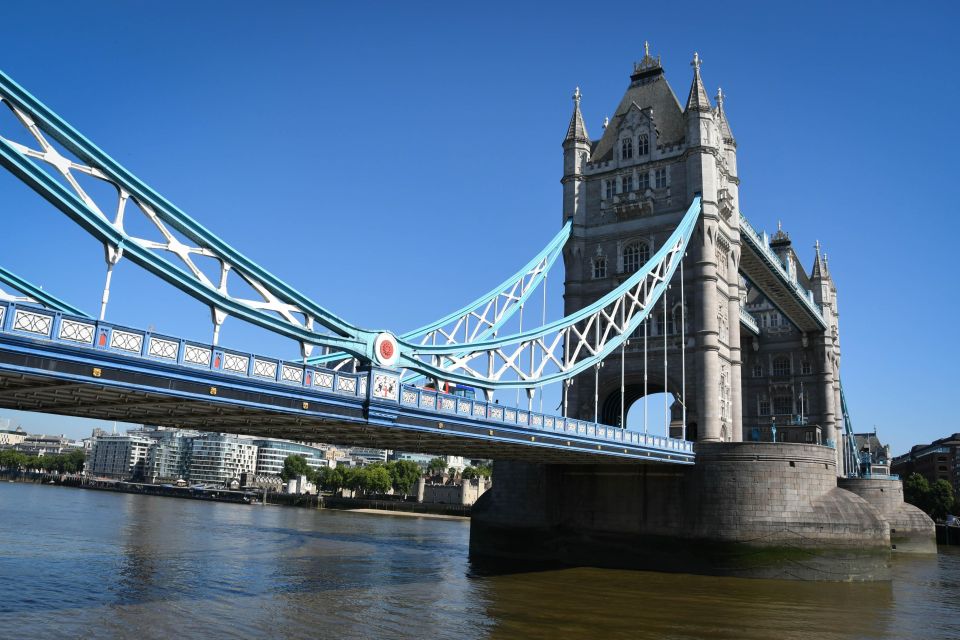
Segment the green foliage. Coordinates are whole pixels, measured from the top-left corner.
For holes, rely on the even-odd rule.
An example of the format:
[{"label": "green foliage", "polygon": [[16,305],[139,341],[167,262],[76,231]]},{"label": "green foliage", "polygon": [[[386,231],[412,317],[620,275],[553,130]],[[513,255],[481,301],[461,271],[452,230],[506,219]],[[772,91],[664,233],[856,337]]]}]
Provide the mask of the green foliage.
[{"label": "green foliage", "polygon": [[439,458],[434,458],[429,461],[427,467],[428,472],[432,475],[437,475],[442,473],[446,468],[446,459],[437,457]]},{"label": "green foliage", "polygon": [[941,479],[932,485],[928,482],[926,478],[917,473],[912,473],[904,482],[904,500],[918,507],[936,520],[942,520],[948,514],[957,509],[957,502],[955,498],[953,488],[948,481]]},{"label": "green foliage", "polygon": [[903,483],[905,501],[916,506],[929,514],[929,502],[930,486],[926,478],[918,473],[913,473]]},{"label": "green foliage", "polygon": [[281,476],[285,483],[300,476],[306,476],[307,480],[311,482],[315,482],[317,478],[316,472],[309,466],[305,457],[301,455],[290,455],[285,458]]},{"label": "green foliage", "polygon": [[405,496],[411,493],[414,486],[422,475],[420,466],[413,462],[408,460],[401,460],[389,463],[386,466],[390,474],[392,485],[396,492]]},{"label": "green foliage", "polygon": [[460,476],[465,480],[480,478],[490,478],[492,474],[492,468],[487,465],[477,465],[476,467],[472,466],[466,467]]},{"label": "green foliage", "polygon": [[391,477],[389,471],[382,465],[371,465],[371,466],[363,468],[361,488],[365,493],[382,494],[387,493],[390,489],[392,485]]},{"label": "green foliage", "polygon": [[931,508],[929,513],[935,520],[943,520],[949,513],[954,504],[954,493],[952,485],[946,480],[940,478],[935,484],[931,486],[929,503]]},{"label": "green foliage", "polygon": [[344,486],[344,480],[342,468],[338,468],[322,467],[317,474],[317,483],[320,488],[330,491],[336,491],[340,489]]},{"label": "green foliage", "polygon": [[83,469],[85,458],[85,452],[81,449],[72,450],[67,453],[41,456],[30,456],[21,452],[10,449],[0,450],[0,468],[12,470],[37,470],[62,473],[78,473]]}]

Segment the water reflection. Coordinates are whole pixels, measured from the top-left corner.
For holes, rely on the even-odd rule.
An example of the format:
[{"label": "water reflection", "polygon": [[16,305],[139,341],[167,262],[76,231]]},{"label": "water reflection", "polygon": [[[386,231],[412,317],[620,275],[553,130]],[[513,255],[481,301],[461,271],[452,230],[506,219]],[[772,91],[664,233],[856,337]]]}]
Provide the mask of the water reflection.
[{"label": "water reflection", "polygon": [[596,638],[960,638],[960,554],[948,551],[932,558],[897,558],[894,583],[862,584],[781,582],[578,568],[539,570],[514,565],[493,573],[470,565],[467,558],[468,524],[462,522],[198,502],[156,497],[7,484],[0,488],[0,614],[18,637],[181,638],[233,637],[338,638]]}]

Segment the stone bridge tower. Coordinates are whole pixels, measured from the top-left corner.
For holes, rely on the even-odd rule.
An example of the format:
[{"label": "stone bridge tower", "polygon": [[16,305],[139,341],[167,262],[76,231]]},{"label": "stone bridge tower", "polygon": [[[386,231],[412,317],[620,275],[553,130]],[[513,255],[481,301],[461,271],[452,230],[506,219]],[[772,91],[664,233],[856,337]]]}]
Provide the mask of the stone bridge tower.
[{"label": "stone bridge tower", "polygon": [[[647,366],[644,370],[644,328],[640,328],[626,349],[622,366],[619,352],[598,369],[578,376],[568,391],[568,415],[615,425],[631,404],[647,393],[667,392],[675,397],[673,408],[674,435],[678,435],[682,387],[680,318],[685,316],[687,437],[703,441],[739,441],[742,437],[740,330],[741,287],[738,272],[740,248],[736,145],[718,91],[716,107],[711,104],[701,79],[699,55],[694,54],[692,83],[682,106],[666,79],[659,57],[652,57],[647,46],[642,60],[636,63],[621,102],[596,141],[590,139],[581,113],[579,89],[574,95],[574,110],[564,141],[563,220],[573,218],[573,232],[565,250],[565,312],[570,313],[584,307],[618,285],[655,253],[676,227],[695,196],[701,196],[703,210],[684,263],[686,307],[681,314],[679,271],[671,284],[665,312],[661,303],[647,322]],[[649,410],[664,412],[662,406]]]}]

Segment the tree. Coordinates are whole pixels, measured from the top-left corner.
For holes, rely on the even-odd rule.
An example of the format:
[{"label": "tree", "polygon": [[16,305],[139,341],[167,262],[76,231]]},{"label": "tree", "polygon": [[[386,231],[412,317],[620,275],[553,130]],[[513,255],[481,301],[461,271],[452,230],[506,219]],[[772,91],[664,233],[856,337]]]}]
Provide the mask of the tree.
[{"label": "tree", "polygon": [[380,465],[373,465],[363,469],[363,475],[362,489],[367,493],[382,494],[388,492],[392,485],[390,474],[384,466]]},{"label": "tree", "polygon": [[926,478],[918,473],[913,473],[903,483],[905,501],[916,506],[927,513],[931,511],[929,502],[930,492],[930,486]]},{"label": "tree", "polygon": [[414,462],[407,460],[400,460],[388,465],[391,477],[392,485],[396,492],[405,496],[410,493],[422,474],[420,467]]},{"label": "tree", "polygon": [[439,458],[434,458],[429,461],[427,467],[428,470],[431,475],[437,475],[442,473],[446,468],[446,460],[438,457]]},{"label": "tree", "polygon": [[940,479],[930,487],[929,500],[930,510],[928,513],[936,520],[943,520],[949,514],[954,502],[954,494],[952,485],[946,480]]},{"label": "tree", "polygon": [[926,478],[917,473],[912,473],[904,482],[904,500],[916,506],[936,520],[942,520],[957,506],[952,485],[947,480],[939,479],[932,486]]},{"label": "tree", "polygon": [[306,476],[308,480],[312,482],[316,479],[316,475],[313,469],[309,466],[305,457],[301,455],[290,455],[285,458],[281,477],[285,483],[300,476]]}]

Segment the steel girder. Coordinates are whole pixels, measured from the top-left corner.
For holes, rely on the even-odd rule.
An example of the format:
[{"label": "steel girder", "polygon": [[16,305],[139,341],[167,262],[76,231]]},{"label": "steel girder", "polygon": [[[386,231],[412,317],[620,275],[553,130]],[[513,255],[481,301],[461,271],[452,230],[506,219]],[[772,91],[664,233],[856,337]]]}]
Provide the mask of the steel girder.
[{"label": "steel girder", "polygon": [[[401,367],[435,379],[474,385],[490,390],[497,388],[531,388],[571,378],[597,363],[625,341],[649,314],[679,265],[700,212],[700,199],[696,197],[674,233],[651,260],[616,289],[583,310],[533,330],[493,339],[489,338],[509,316],[496,313],[507,286],[422,329],[419,337],[443,335],[447,344],[414,344],[406,338],[384,350],[377,348],[389,333],[358,328],[323,308],[233,248],[145,184],[6,75],[0,72],[0,101],[6,104],[40,148],[32,148],[0,135],[0,163],[106,246],[108,272],[124,255],[153,274],[211,307],[216,328],[229,314],[300,342],[306,358],[315,345],[346,353],[364,362]],[[163,237],[158,241],[134,237],[124,229],[124,217],[131,202]],[[116,199],[103,206],[84,190],[73,172],[107,183],[116,189]],[[548,256],[538,257],[517,281],[521,296],[510,294],[509,315],[532,289],[527,275],[545,273]],[[260,296],[259,300],[242,299],[229,293],[230,275],[238,276]],[[193,256],[217,260],[219,271],[216,283],[196,265]],[[493,302],[495,309],[493,320],[478,320],[470,333],[466,320]],[[554,260],[570,229],[565,227],[546,249]],[[53,147],[47,135],[76,157],[72,160]],[[461,325],[465,342],[455,342]],[[392,354],[388,365],[384,351]],[[331,332],[321,334],[317,325]]]},{"label": "steel girder", "polygon": [[420,345],[401,353],[400,366],[422,372],[435,379],[478,386],[485,389],[510,388],[533,388],[568,379],[599,363],[630,336],[648,316],[667,288],[684,255],[701,211],[701,199],[696,196],[673,233],[651,259],[618,287],[592,304],[563,318],[529,331],[463,345]]},{"label": "steel girder", "polygon": [[4,284],[24,294],[23,296],[15,296],[0,289],[0,300],[4,300],[16,302],[29,302],[38,303],[50,309],[82,317],[89,317],[89,315],[66,302],[47,292],[0,266],[0,284]]},{"label": "steel girder", "polygon": [[[516,313],[544,281],[569,237],[572,227],[572,221],[568,221],[543,250],[520,269],[492,290],[463,307],[434,322],[400,335],[400,340],[410,343],[452,345],[472,343],[493,336]],[[317,364],[341,361],[347,356],[343,353],[333,353],[322,356],[315,356],[308,359],[308,364]]]},{"label": "steel girder", "polygon": [[[110,267],[124,256],[169,283],[210,306],[217,327],[229,314],[301,342],[307,355],[315,344],[342,350],[365,360],[371,360],[374,341],[379,332],[359,329],[317,304],[245,256],[172,204],[91,142],[5,74],[0,71],[0,101],[9,107],[40,148],[28,147],[0,135],[0,163],[105,245]],[[124,217],[134,204],[163,238],[160,242],[133,237],[124,230]],[[117,190],[114,202],[99,203],[82,188],[74,172],[108,183]],[[241,299],[229,293],[230,274],[243,279],[262,299],[256,300]],[[195,263],[194,256],[211,257],[219,262],[219,276],[215,283]],[[52,145],[46,136],[54,140],[75,156],[75,160],[65,156]],[[65,181],[69,188],[44,169],[41,163],[48,165]],[[319,333],[317,325],[332,333]]]}]

